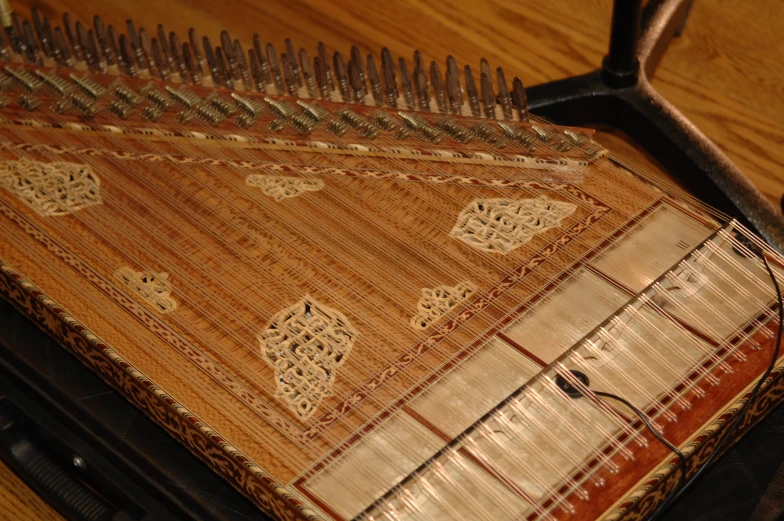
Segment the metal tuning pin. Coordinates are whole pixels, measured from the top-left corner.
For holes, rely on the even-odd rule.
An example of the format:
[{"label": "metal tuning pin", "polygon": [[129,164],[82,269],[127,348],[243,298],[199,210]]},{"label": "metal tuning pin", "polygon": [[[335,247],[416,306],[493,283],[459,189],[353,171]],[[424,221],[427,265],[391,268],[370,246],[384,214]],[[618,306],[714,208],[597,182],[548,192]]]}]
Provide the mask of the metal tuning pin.
[{"label": "metal tuning pin", "polygon": [[220,36],[220,41],[222,49],[223,49],[224,57],[228,72],[230,73],[232,81],[235,82],[240,80],[240,76],[234,56],[233,43],[227,30],[222,30]]},{"label": "metal tuning pin", "polygon": [[139,41],[143,51],[143,55],[146,61],[149,72],[151,76],[155,76],[158,72],[159,68],[155,59],[151,40],[148,34],[144,28],[139,29]]},{"label": "metal tuning pin", "polygon": [[270,66],[271,73],[277,94],[283,94],[285,90],[277,53],[274,47],[271,43],[268,43],[266,47],[267,51],[267,55]]},{"label": "metal tuning pin", "polygon": [[481,111],[476,84],[470,66],[466,65],[464,68],[465,85],[466,91],[465,90],[472,116],[477,117],[481,117]]},{"label": "metal tuning pin", "polygon": [[364,104],[365,95],[357,63],[352,59],[348,65],[348,71],[349,79],[354,101],[359,104]]},{"label": "metal tuning pin", "polygon": [[328,101],[331,99],[330,91],[326,75],[325,68],[321,59],[319,56],[314,58],[314,72],[320,96],[323,100]]},{"label": "metal tuning pin", "polygon": [[510,94],[504,73],[501,67],[498,67],[496,71],[496,76],[498,87],[498,100],[501,106],[503,114],[505,119],[509,120],[513,120],[512,106]]},{"label": "metal tuning pin", "polygon": [[252,82],[247,60],[243,49],[239,40],[235,39],[234,44],[234,55],[241,78],[244,90],[252,90]]},{"label": "metal tuning pin", "polygon": [[10,45],[13,52],[17,54],[21,54],[21,49],[20,34],[18,24],[18,19],[12,11],[11,16],[11,25],[5,28],[6,35],[8,36]]},{"label": "metal tuning pin", "polygon": [[336,50],[333,56],[334,68],[335,76],[341,96],[344,102],[351,102],[351,96],[348,81],[346,65],[341,54]]},{"label": "metal tuning pin", "polygon": [[79,39],[85,53],[85,57],[89,67],[94,70],[100,72],[100,59],[97,52],[97,46],[95,45],[93,29],[88,29],[80,23],[77,23],[77,36]]},{"label": "metal tuning pin", "polygon": [[107,29],[108,29],[108,43],[116,59],[118,69],[120,73],[122,73],[123,67],[123,62],[122,64],[119,48],[119,37],[117,32],[114,26],[110,24]]},{"label": "metal tuning pin", "polygon": [[292,96],[297,96],[297,84],[291,64],[286,54],[282,53],[280,56],[280,64],[285,82],[286,92]]},{"label": "metal tuning pin", "polygon": [[120,62],[122,63],[125,74],[131,77],[137,77],[137,72],[128,40],[127,35],[123,34],[119,36],[119,50]]},{"label": "metal tuning pin", "polygon": [[330,92],[334,91],[335,87],[333,75],[331,68],[329,65],[328,53],[327,52],[326,47],[323,42],[318,42],[318,56],[320,60],[324,73],[326,84]]},{"label": "metal tuning pin", "polygon": [[[424,64],[419,50],[415,50],[413,54],[414,71],[420,70],[424,70]],[[416,77],[416,73],[415,71],[415,75]]]},{"label": "metal tuning pin", "polygon": [[273,82],[269,63],[266,57],[267,53],[265,51],[260,36],[257,34],[253,34],[253,44],[260,71],[264,86],[260,91],[264,92],[266,88],[266,85],[270,85]]},{"label": "metal tuning pin", "polygon": [[31,11],[31,16],[33,20],[33,27],[40,43],[42,52],[46,58],[52,58],[52,41],[48,19],[45,18],[42,20],[35,6]]},{"label": "metal tuning pin", "polygon": [[368,77],[373,98],[376,106],[383,106],[383,99],[381,89],[381,80],[378,74],[378,71],[372,54],[367,54],[367,69]]},{"label": "metal tuning pin", "polygon": [[44,17],[43,23],[42,36],[42,44],[49,49],[49,57],[55,60],[54,33],[50,21],[48,17]]},{"label": "metal tuning pin", "polygon": [[147,61],[145,58],[143,49],[141,45],[137,31],[132,20],[128,19],[126,23],[130,44],[135,56],[137,65],[140,71],[140,75],[143,77],[149,75]]},{"label": "metal tuning pin", "polygon": [[495,119],[495,98],[493,86],[491,78],[486,74],[482,72],[480,81],[482,102],[484,106],[484,112],[486,118]]},{"label": "metal tuning pin", "polygon": [[430,100],[428,88],[428,83],[424,71],[417,67],[414,72],[414,76],[415,86],[418,103],[420,110],[426,111],[430,112]]},{"label": "metal tuning pin", "polygon": [[25,48],[25,57],[28,62],[38,65],[42,65],[42,61],[40,56],[39,51],[32,28],[28,20],[24,20],[22,24],[22,31]]},{"label": "metal tuning pin", "polygon": [[233,90],[234,86],[230,72],[227,65],[225,55],[222,47],[219,46],[215,48],[215,55],[216,65],[219,75],[222,80],[222,86]]},{"label": "metal tuning pin", "polygon": [[84,54],[80,44],[75,34],[72,21],[69,13],[63,13],[63,29],[68,42],[73,52],[74,59],[79,62],[84,62],[85,60]]},{"label": "metal tuning pin", "polygon": [[39,35],[39,40],[45,55],[47,58],[54,59],[54,45],[53,30],[48,17],[44,17],[43,20]]},{"label": "metal tuning pin", "polygon": [[65,67],[73,68],[74,64],[71,55],[70,47],[67,42],[61,27],[56,27],[54,31],[54,37],[55,53],[59,64]]},{"label": "metal tuning pin", "polygon": [[299,66],[297,62],[297,53],[296,53],[292,42],[290,38],[286,38],[284,43],[285,45],[286,53],[289,59],[289,64],[291,68],[292,73],[296,83],[296,89],[300,88],[304,86],[302,78],[300,72]]},{"label": "metal tuning pin", "polygon": [[359,49],[356,45],[352,45],[351,50],[351,60],[355,63],[355,67],[357,70],[358,80],[361,84],[363,97],[368,94],[366,76],[364,68],[364,64],[362,58],[361,53]]},{"label": "metal tuning pin", "polygon": [[248,50],[248,58],[251,76],[253,80],[253,84],[258,92],[265,93],[265,84],[263,74],[258,59],[256,51],[253,49]]},{"label": "metal tuning pin", "polygon": [[93,29],[89,29],[87,34],[88,44],[90,51],[90,53],[93,57],[94,65],[97,71],[104,73],[107,71],[107,65],[103,57],[99,47],[95,33]]},{"label": "metal tuning pin", "polygon": [[189,29],[189,41],[191,49],[195,62],[199,70],[200,76],[204,77],[207,71],[206,61],[202,52],[202,41],[194,27]]},{"label": "metal tuning pin", "polygon": [[160,43],[157,38],[151,38],[152,55],[154,60],[157,66],[157,69],[162,80],[166,82],[169,78],[169,70],[168,65],[161,49]]},{"label": "metal tuning pin", "polygon": [[461,110],[461,102],[459,94],[459,90],[460,88],[451,70],[447,70],[446,75],[446,83],[447,99],[449,110],[452,114],[460,114]]},{"label": "metal tuning pin", "polygon": [[197,61],[193,54],[192,48],[189,43],[183,43],[182,48],[182,55],[184,64],[194,85],[201,85],[201,72],[198,66]]},{"label": "metal tuning pin", "polygon": [[[389,107],[396,108],[398,103],[397,84],[393,68],[385,64],[390,62],[385,62],[382,66],[382,71],[383,75],[386,100]],[[390,59],[391,61],[391,54]]]},{"label": "metal tuning pin", "polygon": [[32,26],[38,39],[41,43],[41,49],[45,56],[49,57],[46,47],[42,41],[43,23],[37,8],[32,6],[31,11]]},{"label": "metal tuning pin", "polygon": [[490,68],[488,60],[484,58],[481,58],[480,63],[480,77],[481,79],[481,74],[485,74],[486,75],[490,78],[492,77],[492,72]]},{"label": "metal tuning pin", "polygon": [[22,55],[23,53],[23,44],[21,40],[21,29],[18,18],[15,12],[11,12],[11,19],[12,23],[11,26],[6,28],[7,33],[9,37],[11,45],[15,53]]},{"label": "metal tuning pin", "polygon": [[[455,58],[450,54],[447,58],[447,72],[452,78],[456,86],[455,96],[455,100],[453,103],[457,108],[457,113],[459,113],[463,105],[463,90],[460,81],[460,70]],[[447,86],[448,88],[448,81]]]},{"label": "metal tuning pin", "polygon": [[401,87],[403,91],[403,95],[406,102],[407,107],[412,110],[416,110],[416,103],[413,84],[405,59],[400,58],[399,63],[401,79]]},{"label": "metal tuning pin", "polygon": [[212,45],[208,37],[204,36],[202,39],[202,44],[206,65],[212,79],[214,86],[223,86],[223,79],[220,75]]},{"label": "metal tuning pin", "polygon": [[529,120],[528,103],[524,87],[522,81],[516,76],[513,81],[512,102],[517,110],[519,119],[521,122],[525,122]]},{"label": "metal tuning pin", "polygon": [[[9,61],[10,59],[11,53],[16,53],[15,46],[13,40],[13,35],[12,28],[10,27],[4,31],[0,30],[0,38],[2,38],[2,42],[0,45],[0,56],[1,54],[4,61]],[[5,106],[1,103],[2,99],[0,97],[0,107]],[[56,41],[54,43],[56,46]]]},{"label": "metal tuning pin", "polygon": [[84,61],[89,68],[94,68],[94,61],[89,48],[87,32],[81,22],[77,21],[75,25],[76,36],[82,56],[82,61]]},{"label": "metal tuning pin", "polygon": [[102,19],[99,15],[94,15],[93,24],[101,53],[109,68],[115,67],[117,63],[115,54],[109,43],[109,35],[106,27]]},{"label": "metal tuning pin", "polygon": [[169,50],[171,62],[176,71],[178,72],[182,82],[186,82],[189,81],[188,74],[181,52],[182,47],[179,39],[175,32],[171,31],[169,35]]},{"label": "metal tuning pin", "polygon": [[443,80],[441,78],[440,68],[436,62],[432,60],[430,67],[431,84],[438,106],[440,113],[448,113],[447,98]]},{"label": "metal tuning pin", "polygon": [[[393,58],[388,48],[384,47],[382,50],[382,67],[386,67],[388,71],[388,79],[389,81],[388,88],[391,87],[394,92],[395,106],[397,105],[397,101],[399,98],[399,94],[396,74],[395,73],[395,66]],[[387,74],[384,74],[385,82],[387,79]]]},{"label": "metal tuning pin", "polygon": [[22,59],[26,59],[26,53],[27,51],[21,24],[20,23],[17,15],[14,11],[12,14],[12,21],[13,34],[16,35],[16,46],[18,50],[18,53]]},{"label": "metal tuning pin", "polygon": [[[61,27],[55,27],[55,40],[60,50],[61,56],[61,62],[65,67],[76,68],[76,63],[73,56],[72,47],[69,43]],[[113,48],[116,58],[116,49]]]},{"label": "metal tuning pin", "polygon": [[318,96],[315,78],[313,68],[309,57],[305,49],[301,48],[299,52],[299,57],[302,70],[302,76],[310,98],[314,99]]},{"label": "metal tuning pin", "polygon": [[158,42],[160,46],[160,50],[168,71],[170,77],[172,81],[178,82],[180,81],[179,70],[175,65],[169,48],[169,39],[166,34],[162,24],[158,24],[157,30]]}]

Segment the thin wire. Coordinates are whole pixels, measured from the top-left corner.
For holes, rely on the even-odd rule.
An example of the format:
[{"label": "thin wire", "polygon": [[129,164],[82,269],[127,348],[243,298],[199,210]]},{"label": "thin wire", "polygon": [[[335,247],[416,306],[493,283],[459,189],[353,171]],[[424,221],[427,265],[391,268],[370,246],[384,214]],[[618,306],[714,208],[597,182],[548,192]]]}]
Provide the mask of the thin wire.
[{"label": "thin wire", "polygon": [[653,521],[675,502],[708,467],[721,452],[728,441],[737,429],[744,418],[750,406],[755,400],[763,384],[772,372],[778,360],[784,328],[784,304],[780,287],[776,277],[765,256],[763,251],[760,256],[775,288],[778,307],[778,316],[779,322],[773,355],[767,368],[753,389],[748,399],[737,416],[732,425],[725,433],[710,456],[694,475],[678,487],[674,493],[658,507],[651,516],[649,520]]},{"label": "thin wire", "polygon": [[682,476],[686,476],[687,466],[686,468],[687,457],[675,446],[661,435],[650,422],[644,413],[630,402],[624,398],[610,393],[594,390],[593,393],[598,396],[607,398],[621,402],[633,411],[656,438],[660,441],[669,449],[678,456],[682,470]]}]

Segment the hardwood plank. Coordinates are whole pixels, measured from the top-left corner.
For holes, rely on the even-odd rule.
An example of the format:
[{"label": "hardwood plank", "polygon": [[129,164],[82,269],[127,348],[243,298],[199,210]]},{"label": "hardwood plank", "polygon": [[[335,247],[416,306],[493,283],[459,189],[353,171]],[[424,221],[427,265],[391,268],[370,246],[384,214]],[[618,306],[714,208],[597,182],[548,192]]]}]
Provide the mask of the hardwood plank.
[{"label": "hardwood plank", "polygon": [[17,521],[21,520],[38,521],[63,521],[63,517],[58,513],[47,503],[30,489],[17,475],[0,461],[0,506],[0,521]]}]

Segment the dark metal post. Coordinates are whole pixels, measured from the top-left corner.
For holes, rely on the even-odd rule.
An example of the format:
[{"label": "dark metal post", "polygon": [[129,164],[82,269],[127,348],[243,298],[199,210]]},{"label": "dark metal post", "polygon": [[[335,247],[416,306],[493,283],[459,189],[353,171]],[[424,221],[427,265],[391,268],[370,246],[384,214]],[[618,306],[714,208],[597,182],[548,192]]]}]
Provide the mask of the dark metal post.
[{"label": "dark metal post", "polygon": [[642,0],[615,0],[614,4],[610,37],[609,52],[603,61],[602,74],[604,81],[611,87],[616,88],[625,87],[635,84],[638,78],[639,64],[637,53],[641,20]]}]

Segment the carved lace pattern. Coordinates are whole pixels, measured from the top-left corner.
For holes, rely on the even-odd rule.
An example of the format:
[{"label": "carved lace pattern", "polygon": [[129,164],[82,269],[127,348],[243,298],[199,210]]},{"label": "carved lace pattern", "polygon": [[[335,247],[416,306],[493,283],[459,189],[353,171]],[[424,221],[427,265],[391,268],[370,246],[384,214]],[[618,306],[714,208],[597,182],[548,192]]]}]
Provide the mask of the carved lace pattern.
[{"label": "carved lace pattern", "polygon": [[552,200],[545,196],[534,199],[517,200],[511,199],[476,199],[460,212],[451,235],[480,250],[504,254],[508,253],[530,241],[533,236],[555,227],[560,227],[562,219],[574,213],[576,205],[565,202]]},{"label": "carved lace pattern", "polygon": [[281,400],[301,419],[307,419],[313,414],[325,397],[332,394],[336,369],[342,365],[350,353],[358,334],[343,314],[320,303],[306,295],[302,300],[274,315],[266,329],[258,337],[264,359],[275,370],[276,382],[276,396]]},{"label": "carved lace pattern", "polygon": [[14,161],[0,161],[0,184],[32,207],[40,214],[46,216],[58,216],[71,213],[91,205],[101,204],[100,181],[89,165],[66,162],[55,162],[47,163],[25,159]]},{"label": "carved lace pattern", "polygon": [[279,202],[287,198],[299,196],[306,192],[322,190],[325,185],[323,180],[294,177],[263,175],[256,174],[246,177],[246,184],[260,188],[264,194],[271,197]]},{"label": "carved lace pattern", "polygon": [[426,329],[435,321],[444,315],[467,298],[476,291],[476,286],[470,282],[461,282],[452,287],[444,285],[433,288],[423,288],[421,297],[417,304],[417,312],[411,319],[410,324],[417,329]]},{"label": "carved lace pattern", "polygon": [[168,279],[168,272],[158,273],[151,271],[135,271],[131,268],[127,267],[122,267],[114,274],[118,279],[131,289],[143,300],[160,313],[164,314],[169,313],[175,310],[177,306],[176,302],[171,296],[172,289],[171,284]]}]

